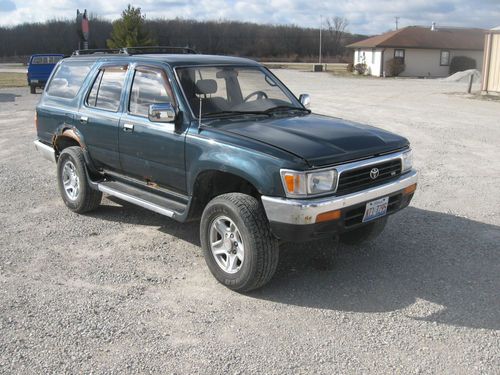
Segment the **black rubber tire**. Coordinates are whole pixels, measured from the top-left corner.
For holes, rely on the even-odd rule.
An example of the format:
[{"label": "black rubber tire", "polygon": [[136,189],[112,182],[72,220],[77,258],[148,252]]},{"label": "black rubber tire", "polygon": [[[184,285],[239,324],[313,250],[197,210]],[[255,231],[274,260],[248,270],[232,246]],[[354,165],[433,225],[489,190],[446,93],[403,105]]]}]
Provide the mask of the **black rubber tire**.
[{"label": "black rubber tire", "polygon": [[[245,194],[237,193],[230,193],[216,197],[209,202],[203,212],[200,224],[200,238],[205,259],[208,267],[216,279],[224,285],[233,290],[241,292],[247,292],[262,287],[272,278],[277,268],[279,253],[278,240],[272,235],[268,221],[262,206],[256,198]],[[227,273],[218,266],[210,248],[210,226],[213,220],[220,215],[226,216],[232,220],[238,228],[242,237],[245,248],[245,258],[240,270],[233,274]]]},{"label": "black rubber tire", "polygon": [[[59,156],[57,167],[57,174],[59,190],[62,198],[66,206],[72,211],[78,213],[82,213],[89,212],[96,209],[100,204],[102,197],[102,193],[99,191],[92,188],[89,183],[86,172],[86,167],[83,152],[79,146],[72,146],[64,149]],[[75,167],[80,183],[80,191],[77,198],[75,200],[71,200],[67,195],[64,189],[63,183],[62,172],[64,165],[67,160],[71,160]]]},{"label": "black rubber tire", "polygon": [[345,244],[352,245],[358,245],[366,241],[371,241],[377,238],[381,234],[385,227],[388,221],[388,217],[383,217],[361,227],[348,232],[343,233],[340,237],[340,241]]},{"label": "black rubber tire", "polygon": [[36,86],[34,85],[30,85],[30,93],[32,94],[36,94]]}]

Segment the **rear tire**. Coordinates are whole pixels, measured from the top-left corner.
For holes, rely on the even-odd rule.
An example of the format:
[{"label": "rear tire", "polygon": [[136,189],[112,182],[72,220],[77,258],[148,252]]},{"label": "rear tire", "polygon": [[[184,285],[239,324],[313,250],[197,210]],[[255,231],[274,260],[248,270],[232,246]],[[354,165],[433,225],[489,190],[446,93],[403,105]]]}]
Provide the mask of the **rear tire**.
[{"label": "rear tire", "polygon": [[58,158],[57,171],[58,183],[61,196],[67,207],[72,211],[78,213],[83,213],[91,211],[97,208],[100,204],[103,194],[99,191],[91,188],[87,177],[85,160],[81,148],[77,146],[71,146],[63,150]]},{"label": "rear tire", "polygon": [[32,94],[36,94],[36,86],[34,85],[30,85],[30,93]]},{"label": "rear tire", "polygon": [[348,232],[344,233],[340,236],[340,242],[350,245],[358,245],[366,241],[371,241],[377,238],[381,234],[385,227],[387,223],[389,217],[383,217],[361,227]]},{"label": "rear tire", "polygon": [[208,267],[215,278],[224,285],[233,290],[243,292],[247,292],[263,286],[271,279],[277,268],[279,254],[278,241],[272,234],[263,207],[257,199],[251,196],[239,193],[229,193],[217,197],[208,203],[202,215],[200,226],[200,237],[205,259]]}]

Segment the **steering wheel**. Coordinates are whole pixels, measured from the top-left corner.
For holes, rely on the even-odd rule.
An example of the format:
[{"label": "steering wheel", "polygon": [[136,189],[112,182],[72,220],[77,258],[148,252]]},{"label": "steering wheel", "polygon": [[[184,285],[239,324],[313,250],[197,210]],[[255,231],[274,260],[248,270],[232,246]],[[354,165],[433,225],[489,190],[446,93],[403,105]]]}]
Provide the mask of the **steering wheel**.
[{"label": "steering wheel", "polygon": [[259,90],[254,92],[253,92],[244,98],[243,102],[247,102],[251,97],[256,96],[256,99],[254,100],[260,100],[264,98],[268,99],[268,95],[264,92]]}]

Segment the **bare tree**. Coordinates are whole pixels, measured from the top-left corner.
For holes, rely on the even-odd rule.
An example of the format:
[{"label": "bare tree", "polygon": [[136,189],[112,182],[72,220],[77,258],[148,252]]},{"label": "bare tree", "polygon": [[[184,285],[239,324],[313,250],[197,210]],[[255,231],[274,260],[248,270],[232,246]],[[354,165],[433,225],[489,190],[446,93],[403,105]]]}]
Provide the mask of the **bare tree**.
[{"label": "bare tree", "polygon": [[335,56],[342,55],[344,51],[345,44],[344,41],[344,37],[347,32],[348,20],[345,18],[336,16],[331,18],[327,18],[326,21],[328,28],[332,41],[332,46],[331,50]]}]

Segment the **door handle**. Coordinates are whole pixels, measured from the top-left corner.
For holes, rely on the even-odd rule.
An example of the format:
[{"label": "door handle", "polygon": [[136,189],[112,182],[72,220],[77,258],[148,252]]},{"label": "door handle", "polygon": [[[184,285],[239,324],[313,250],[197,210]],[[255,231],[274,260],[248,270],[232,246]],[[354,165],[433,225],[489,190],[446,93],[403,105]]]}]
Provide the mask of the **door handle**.
[{"label": "door handle", "polygon": [[86,116],[81,116],[80,119],[80,123],[84,124],[88,122],[88,117]]},{"label": "door handle", "polygon": [[127,132],[132,132],[134,128],[134,125],[132,124],[124,123],[123,128],[124,131]]}]

